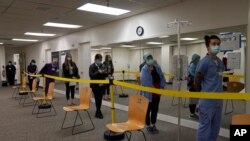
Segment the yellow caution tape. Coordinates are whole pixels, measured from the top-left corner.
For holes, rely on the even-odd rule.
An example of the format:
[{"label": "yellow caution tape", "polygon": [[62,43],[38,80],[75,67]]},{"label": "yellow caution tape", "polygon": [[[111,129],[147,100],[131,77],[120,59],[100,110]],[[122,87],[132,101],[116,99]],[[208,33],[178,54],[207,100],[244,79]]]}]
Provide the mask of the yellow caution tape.
[{"label": "yellow caution tape", "polygon": [[54,76],[48,75],[44,75],[44,77],[53,79],[61,81],[71,82],[86,83],[102,84],[109,84],[109,80],[90,80],[76,79],[66,78]]},{"label": "yellow caution tape", "polygon": [[167,96],[171,96],[187,98],[194,98],[211,99],[227,99],[244,100],[250,100],[250,93],[227,93],[221,92],[223,93],[207,92],[194,92],[182,91],[178,91],[162,89],[151,88],[138,85],[129,83],[122,82],[115,80],[114,79],[114,84],[117,85],[124,87],[148,92],[158,94]]}]

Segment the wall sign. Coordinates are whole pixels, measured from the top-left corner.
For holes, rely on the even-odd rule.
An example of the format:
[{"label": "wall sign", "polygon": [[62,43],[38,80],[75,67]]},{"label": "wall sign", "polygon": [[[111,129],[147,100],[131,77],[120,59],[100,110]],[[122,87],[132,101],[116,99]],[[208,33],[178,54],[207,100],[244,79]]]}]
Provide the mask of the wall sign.
[{"label": "wall sign", "polygon": [[240,49],[241,45],[241,34],[239,33],[226,33],[228,34],[224,34],[220,35],[221,43],[220,48],[221,46],[221,51],[229,51],[236,50]]}]

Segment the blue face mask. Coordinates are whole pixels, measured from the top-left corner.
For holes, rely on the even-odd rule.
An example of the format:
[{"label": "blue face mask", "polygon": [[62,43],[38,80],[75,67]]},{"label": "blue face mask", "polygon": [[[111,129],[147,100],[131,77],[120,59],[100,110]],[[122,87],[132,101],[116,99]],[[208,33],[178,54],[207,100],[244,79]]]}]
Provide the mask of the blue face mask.
[{"label": "blue face mask", "polygon": [[145,62],[149,65],[153,65],[154,64],[154,60],[152,59],[150,59]]},{"label": "blue face mask", "polygon": [[211,48],[211,52],[213,55],[217,55],[220,51],[220,47],[217,45],[216,46],[212,46]]}]

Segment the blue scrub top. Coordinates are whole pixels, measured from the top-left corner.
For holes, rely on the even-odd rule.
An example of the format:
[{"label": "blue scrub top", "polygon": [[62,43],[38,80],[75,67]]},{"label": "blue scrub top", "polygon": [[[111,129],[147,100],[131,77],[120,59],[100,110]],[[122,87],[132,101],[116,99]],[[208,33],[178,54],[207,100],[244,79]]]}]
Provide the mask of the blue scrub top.
[{"label": "blue scrub top", "polygon": [[[201,89],[202,92],[223,92],[222,78],[222,74],[224,70],[224,65],[222,61],[218,58],[215,60],[214,60],[208,55],[206,55],[199,63],[196,69],[196,73],[198,72],[202,74]],[[199,106],[204,107],[222,107],[223,103],[223,101],[221,100],[201,99],[199,101]]]}]

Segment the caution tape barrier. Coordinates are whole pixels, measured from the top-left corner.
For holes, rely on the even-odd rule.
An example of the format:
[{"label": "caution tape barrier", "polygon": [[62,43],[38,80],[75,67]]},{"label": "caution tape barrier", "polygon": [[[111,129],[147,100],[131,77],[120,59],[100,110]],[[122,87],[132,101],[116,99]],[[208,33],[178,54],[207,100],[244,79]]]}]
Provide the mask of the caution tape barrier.
[{"label": "caution tape barrier", "polygon": [[[132,89],[148,92],[163,95],[168,96],[172,96],[186,98],[191,98],[210,99],[224,99],[243,100],[250,100],[250,93],[231,93],[223,92],[219,93],[213,92],[195,92],[181,91],[169,90],[163,89],[159,89],[148,87],[142,86],[140,85],[123,82],[116,80],[114,80],[113,82],[115,86],[116,85]],[[66,78],[48,75],[44,75],[44,77],[53,79],[61,81],[73,82],[86,83],[105,84],[109,84],[109,80],[92,80],[74,79]],[[38,76],[43,76],[41,75],[35,75]]]},{"label": "caution tape barrier", "polygon": [[[235,75],[223,74],[223,77],[234,78],[245,78],[245,76],[244,75],[236,74]],[[131,74],[140,75],[140,72],[125,71],[116,71],[113,73],[123,73],[124,72],[126,74]],[[173,77],[174,75],[170,73],[164,73],[164,75],[169,77]]]}]

